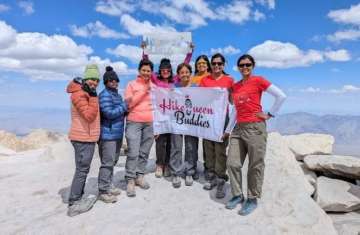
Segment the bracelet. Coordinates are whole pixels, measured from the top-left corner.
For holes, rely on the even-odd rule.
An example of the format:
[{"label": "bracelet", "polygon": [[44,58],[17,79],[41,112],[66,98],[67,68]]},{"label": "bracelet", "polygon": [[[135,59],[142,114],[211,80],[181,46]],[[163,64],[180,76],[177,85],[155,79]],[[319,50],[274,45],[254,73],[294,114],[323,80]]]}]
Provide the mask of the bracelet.
[{"label": "bracelet", "polygon": [[275,116],[269,112],[267,112],[267,115],[271,117],[272,118],[276,117]]}]

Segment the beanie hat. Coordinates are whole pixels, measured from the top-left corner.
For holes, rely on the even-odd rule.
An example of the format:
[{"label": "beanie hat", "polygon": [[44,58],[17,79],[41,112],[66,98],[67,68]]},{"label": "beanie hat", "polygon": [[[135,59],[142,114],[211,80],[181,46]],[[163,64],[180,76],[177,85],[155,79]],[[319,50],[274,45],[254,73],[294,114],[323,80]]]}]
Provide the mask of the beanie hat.
[{"label": "beanie hat", "polygon": [[93,79],[100,80],[100,75],[98,67],[96,64],[91,64],[87,65],[85,69],[84,76],[83,80]]},{"label": "beanie hat", "polygon": [[117,80],[115,81],[119,82],[119,79],[116,73],[111,66],[107,66],[106,69],[106,71],[103,76],[103,81],[105,85],[108,81]]},{"label": "beanie hat", "polygon": [[172,70],[172,67],[169,59],[165,58],[161,59],[161,61],[159,67],[160,71],[162,69],[168,69]]}]

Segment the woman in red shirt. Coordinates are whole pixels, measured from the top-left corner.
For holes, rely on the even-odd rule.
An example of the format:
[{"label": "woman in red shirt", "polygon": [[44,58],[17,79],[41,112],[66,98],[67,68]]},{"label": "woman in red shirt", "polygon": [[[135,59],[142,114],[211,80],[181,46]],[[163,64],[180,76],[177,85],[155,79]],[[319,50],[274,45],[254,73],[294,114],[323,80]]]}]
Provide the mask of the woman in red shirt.
[{"label": "woman in red shirt", "polygon": [[[216,197],[221,198],[225,197],[225,190],[224,186],[227,179],[226,170],[226,148],[228,144],[228,140],[226,137],[223,142],[217,142],[205,139],[203,140],[204,162],[206,179],[207,181],[204,186],[204,190],[210,190],[216,186],[217,186]],[[212,55],[211,61],[212,73],[208,76],[203,78],[200,83],[200,87],[214,87],[230,89],[233,85],[234,82],[232,78],[224,72],[225,59],[223,55],[219,53]]]},{"label": "woman in red shirt", "polygon": [[[265,121],[275,116],[286,97],[286,95],[278,88],[262,77],[258,76],[252,75],[252,71],[255,66],[255,61],[252,56],[245,54],[238,59],[237,64],[239,70],[242,76],[241,80],[233,85],[231,95],[234,106],[231,113],[229,124],[223,137],[227,137],[231,133],[227,163],[227,166],[233,198],[226,205],[226,209],[234,209],[239,203],[243,203],[242,207],[238,214],[243,215],[250,214],[257,206],[257,198],[261,198],[262,187],[264,175],[264,169],[265,165],[264,161],[266,150],[267,136],[266,125]],[[242,174],[241,169],[247,155],[249,159],[248,174],[248,180],[247,200],[245,202],[242,190]],[[264,91],[269,93],[275,97],[275,101],[269,112],[263,112],[261,104],[261,96]]]}]

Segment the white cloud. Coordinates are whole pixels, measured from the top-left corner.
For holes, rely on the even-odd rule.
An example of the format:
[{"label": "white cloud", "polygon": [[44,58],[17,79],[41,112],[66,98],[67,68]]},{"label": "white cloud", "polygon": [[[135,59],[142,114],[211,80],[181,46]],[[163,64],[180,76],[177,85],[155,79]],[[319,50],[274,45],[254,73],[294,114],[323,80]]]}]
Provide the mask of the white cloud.
[{"label": "white cloud", "polygon": [[122,1],[114,0],[102,0],[96,3],[96,11],[105,14],[113,16],[121,16],[122,14],[129,13],[133,12],[135,10],[136,6],[134,2],[135,1],[121,0]]},{"label": "white cloud", "polygon": [[255,2],[260,4],[263,5],[267,6],[269,9],[275,9],[275,0],[255,0]]},{"label": "white cloud", "polygon": [[0,49],[2,48],[6,48],[12,44],[15,43],[16,35],[16,31],[10,26],[5,23],[6,22],[0,21]]},{"label": "white cloud", "polygon": [[332,67],[331,72],[337,73],[342,71],[341,70],[337,68],[333,68]]},{"label": "white cloud", "polygon": [[360,3],[356,5],[352,5],[349,9],[343,9],[330,11],[328,14],[328,18],[329,17],[336,22],[347,24],[351,24],[360,26]]},{"label": "white cloud", "polygon": [[240,53],[240,49],[236,48],[231,45],[227,46],[223,48],[211,48],[211,54],[220,53],[226,55],[232,55]]},{"label": "white cloud", "polygon": [[339,49],[341,50],[333,51],[324,52],[325,57],[329,59],[329,60],[336,61],[348,61],[352,58],[351,57],[348,51],[344,49]]},{"label": "white cloud", "polygon": [[10,8],[9,6],[4,4],[0,4],[0,14],[1,12],[5,12],[11,9]]},{"label": "white cloud", "polygon": [[355,29],[350,29],[348,30],[338,31],[331,35],[328,35],[327,38],[330,41],[334,42],[338,42],[347,40],[351,41],[355,41],[360,39],[360,28],[359,30]]},{"label": "white cloud", "polygon": [[257,21],[264,20],[266,17],[264,14],[257,10],[254,12],[254,21]]},{"label": "white cloud", "polygon": [[153,25],[148,21],[138,21],[129,15],[126,14],[122,16],[120,21],[123,26],[131,35],[138,36],[145,35],[143,34],[156,33],[165,34],[169,32],[176,32],[176,29],[172,27],[168,26]]},{"label": "white cloud", "polygon": [[103,38],[111,38],[116,39],[125,38],[129,38],[128,34],[121,33],[109,28],[101,22],[100,21],[96,21],[95,23],[91,22],[87,24],[84,26],[79,27],[75,25],[70,25],[70,29],[73,35],[76,36],[88,38],[95,36],[97,36]]},{"label": "white cloud", "polygon": [[301,50],[294,44],[268,40],[261,44],[254,47],[249,50],[249,54],[255,57],[256,62],[258,66],[264,67],[275,68],[282,68],[299,67],[308,66],[312,64],[324,61],[323,55],[319,51],[311,50],[305,52]]},{"label": "white cloud", "polygon": [[225,6],[220,7],[217,9],[218,17],[221,19],[228,20],[234,23],[242,23],[249,20],[251,16],[251,4],[250,2],[240,1],[233,1],[232,3]]},{"label": "white cloud", "polygon": [[111,49],[111,48],[106,49],[107,52],[114,55],[118,57],[124,57],[129,59],[134,62],[139,62],[142,56],[142,49],[139,47],[128,45],[123,44],[119,44],[115,49]]},{"label": "white cloud", "polygon": [[347,50],[342,49],[335,51],[324,51],[312,50],[304,51],[300,49],[295,45],[291,43],[287,42],[287,43],[276,41],[268,40],[263,43],[254,47],[249,50],[249,54],[255,57],[257,65],[261,67],[276,68],[306,67],[316,63],[320,63],[325,61],[327,59],[333,61],[347,61],[351,59],[351,57]]},{"label": "white cloud", "polygon": [[76,75],[81,75],[86,64],[93,61],[98,63],[103,67],[107,64],[113,64],[124,73],[129,73],[134,72],[128,69],[126,64],[122,62],[112,62],[107,59],[101,59],[98,57],[91,56],[93,49],[87,46],[76,44],[72,39],[67,36],[61,35],[48,35],[36,32],[18,33],[10,26],[0,20],[0,36],[5,31],[12,31],[13,43],[7,45],[6,47],[0,48],[0,70],[7,71],[11,71],[25,74],[31,79],[61,80],[68,79]]},{"label": "white cloud", "polygon": [[30,15],[34,13],[35,11],[33,7],[33,2],[31,1],[19,1],[18,4],[19,7],[22,8],[25,13],[25,14]]},{"label": "white cloud", "polygon": [[347,93],[360,92],[360,87],[357,87],[353,85],[344,85],[342,88],[338,89],[332,89],[327,92],[331,93],[340,94]]},{"label": "white cloud", "polygon": [[321,89],[319,88],[309,87],[305,89],[301,89],[300,91],[306,93],[317,93],[321,91]]}]

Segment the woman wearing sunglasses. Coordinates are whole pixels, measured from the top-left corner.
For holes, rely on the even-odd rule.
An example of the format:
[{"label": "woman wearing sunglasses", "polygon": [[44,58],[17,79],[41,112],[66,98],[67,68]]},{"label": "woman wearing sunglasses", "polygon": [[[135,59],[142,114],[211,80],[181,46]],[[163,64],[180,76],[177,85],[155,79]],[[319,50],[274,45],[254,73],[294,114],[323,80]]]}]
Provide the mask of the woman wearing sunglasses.
[{"label": "woman wearing sunglasses", "polygon": [[[249,215],[257,206],[257,199],[261,197],[262,187],[264,175],[264,160],[266,151],[267,137],[266,125],[265,121],[275,116],[287,96],[278,88],[262,77],[253,75],[252,72],[255,66],[255,61],[252,56],[245,54],[240,57],[237,62],[237,66],[243,78],[232,87],[232,98],[235,108],[230,117],[230,121],[224,135],[226,137],[231,131],[231,136],[227,163],[227,167],[230,179],[231,190],[233,196],[226,205],[226,209],[234,209],[238,204],[243,203],[242,207],[238,214],[243,215]],[[242,189],[242,173],[241,169],[245,160],[246,156],[248,156],[249,163],[248,167],[247,182],[248,187],[247,192],[247,200],[245,201]],[[275,101],[269,112],[263,112],[261,104],[261,96],[264,91],[275,97]]]},{"label": "woman wearing sunglasses", "polygon": [[[228,139],[226,138],[221,142],[217,142],[209,140],[204,139],[203,141],[204,161],[205,169],[207,172],[207,181],[204,186],[204,190],[210,190],[217,186],[216,197],[221,198],[225,197],[225,190],[224,186],[227,179],[226,170],[226,148],[228,143]],[[212,73],[208,76],[203,78],[200,83],[200,87],[217,87],[229,89],[232,87],[234,82],[232,78],[224,72],[225,60],[224,56],[219,53],[212,55],[211,61]]]}]

